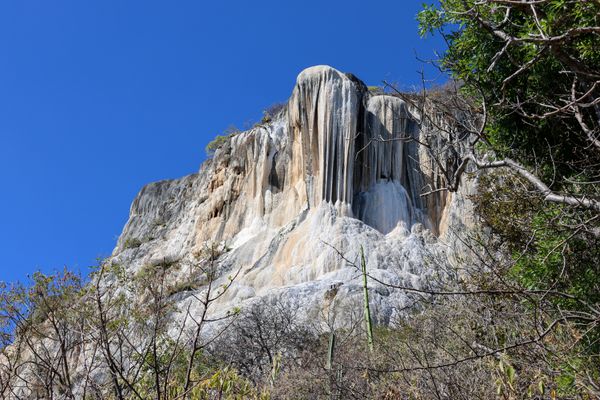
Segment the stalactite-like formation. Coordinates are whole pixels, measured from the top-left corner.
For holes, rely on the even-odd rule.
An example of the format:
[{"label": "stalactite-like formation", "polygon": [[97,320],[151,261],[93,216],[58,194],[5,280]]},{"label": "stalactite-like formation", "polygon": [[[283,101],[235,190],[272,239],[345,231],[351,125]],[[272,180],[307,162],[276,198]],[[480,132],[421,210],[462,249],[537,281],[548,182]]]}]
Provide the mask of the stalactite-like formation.
[{"label": "stalactite-like formation", "polygon": [[322,201],[351,204],[353,194],[352,179],[354,171],[355,138],[357,131],[361,106],[362,94],[357,84],[340,72],[328,66],[317,66],[305,70],[298,76],[297,83],[289,103],[289,124],[292,137],[303,144],[292,156],[300,160],[307,186],[309,205],[316,206]]},{"label": "stalactite-like formation", "polygon": [[289,104],[288,120],[290,133],[298,146],[294,147],[293,157],[302,170],[298,175],[303,176],[308,204],[313,208],[323,201],[341,205],[340,209],[344,210],[384,233],[391,232],[400,221],[409,226],[416,222],[422,222],[431,225],[422,212],[423,204],[420,195],[424,180],[420,171],[419,152],[415,141],[419,134],[418,127],[401,98],[386,95],[368,96],[361,81],[326,66],[308,68],[300,74]]},{"label": "stalactite-like formation", "polygon": [[363,133],[360,148],[357,153],[357,160],[360,164],[359,174],[357,174],[359,184],[358,191],[366,191],[373,185],[380,181],[396,181],[406,187],[408,182],[406,171],[408,159],[405,149],[408,149],[408,141],[413,138],[408,130],[409,124],[409,114],[403,101],[396,97],[384,95],[373,97],[368,100]]}]

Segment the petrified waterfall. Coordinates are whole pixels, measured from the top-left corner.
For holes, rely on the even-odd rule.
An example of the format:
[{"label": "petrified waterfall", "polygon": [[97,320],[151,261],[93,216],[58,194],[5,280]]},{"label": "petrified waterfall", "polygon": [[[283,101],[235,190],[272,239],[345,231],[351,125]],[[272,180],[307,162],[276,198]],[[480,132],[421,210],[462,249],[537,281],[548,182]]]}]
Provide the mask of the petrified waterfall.
[{"label": "petrified waterfall", "polygon": [[353,195],[353,176],[355,160],[355,138],[358,132],[362,98],[363,94],[357,85],[337,70],[327,67],[320,66],[307,69],[299,75],[296,86],[289,102],[289,129],[293,142],[299,141],[302,145],[293,147],[292,158],[295,166],[298,162],[302,168],[307,189],[309,205],[317,205],[322,201],[345,204],[351,204]]},{"label": "petrified waterfall", "polygon": [[401,221],[409,226],[421,221],[429,226],[433,223],[422,216],[423,203],[420,196],[423,182],[419,166],[417,146],[414,140],[419,133],[417,127],[404,102],[400,98],[385,95],[369,96],[363,83],[351,78],[330,67],[318,66],[303,71],[299,76],[288,107],[289,134],[292,138],[292,169],[301,169],[307,193],[306,201],[309,207],[318,205],[322,200],[334,204],[340,212],[355,216],[383,233],[389,233]]},{"label": "petrified waterfall", "polygon": [[[371,94],[359,79],[326,66],[316,66],[300,73],[286,108],[270,122],[238,134],[217,150],[213,158],[205,162],[198,173],[176,180],[153,183],[143,189],[133,203],[129,220],[113,254],[112,261],[120,263],[135,271],[144,265],[169,261],[174,281],[189,279],[202,249],[212,243],[226,243],[230,250],[217,260],[224,277],[234,271],[240,271],[233,286],[222,300],[222,310],[264,296],[273,296],[294,303],[309,315],[331,305],[331,295],[326,303],[323,296],[336,286],[334,300],[340,303],[353,301],[361,292],[354,267],[347,262],[357,256],[360,246],[364,247],[370,274],[390,283],[418,287],[437,271],[430,264],[431,255],[445,260],[444,249],[440,244],[464,203],[460,194],[452,197],[443,193],[423,198],[421,194],[425,186],[433,188],[439,179],[437,168],[418,143],[424,135],[443,136],[441,132],[424,132],[414,112],[398,97]],[[387,322],[404,300],[404,295],[381,285],[373,285],[372,301],[376,319]],[[180,293],[182,303],[190,293]]]}]

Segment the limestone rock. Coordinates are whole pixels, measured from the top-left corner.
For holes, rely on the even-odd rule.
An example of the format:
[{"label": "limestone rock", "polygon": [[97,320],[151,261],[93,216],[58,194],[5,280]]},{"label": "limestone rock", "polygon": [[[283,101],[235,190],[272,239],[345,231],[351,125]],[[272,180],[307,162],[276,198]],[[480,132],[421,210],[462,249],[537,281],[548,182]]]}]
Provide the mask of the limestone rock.
[{"label": "limestone rock", "polygon": [[[385,282],[419,288],[441,273],[438,264],[446,260],[444,240],[450,224],[457,224],[457,204],[465,206],[464,198],[443,193],[425,198],[421,196],[425,186],[434,187],[439,181],[439,169],[417,142],[424,135],[443,137],[443,133],[422,129],[417,116],[400,98],[386,95],[370,95],[358,79],[327,66],[315,66],[300,73],[285,111],[273,121],[234,136],[201,166],[199,173],[175,180],[154,183],[144,187],[132,204],[130,216],[111,258],[134,272],[146,264],[168,260],[181,266],[173,279],[188,279],[202,249],[213,243],[225,243],[231,249],[218,259],[223,278],[239,270],[236,280],[221,302],[221,311],[266,296],[296,304],[307,318],[331,305],[331,287],[337,287],[334,302],[350,304],[361,296],[360,281],[352,261],[357,259],[360,247],[364,247],[369,273]],[[377,321],[386,322],[393,318],[406,300],[405,293],[374,283],[372,299]]]}]

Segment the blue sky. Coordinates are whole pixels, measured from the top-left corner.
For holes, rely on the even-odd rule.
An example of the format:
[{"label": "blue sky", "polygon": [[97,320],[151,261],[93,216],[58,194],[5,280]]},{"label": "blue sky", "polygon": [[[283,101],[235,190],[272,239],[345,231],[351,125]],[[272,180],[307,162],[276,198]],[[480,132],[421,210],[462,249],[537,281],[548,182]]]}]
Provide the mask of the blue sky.
[{"label": "blue sky", "polygon": [[[249,121],[257,121],[268,104],[287,100],[299,71],[311,65],[328,64],[346,72],[352,72],[372,86],[384,79],[410,86],[421,82],[417,71],[424,67],[415,57],[434,58],[434,49],[444,49],[438,38],[419,40],[415,18],[422,1],[192,1],[108,0],[86,1],[8,0],[0,3],[0,268],[0,281],[22,280],[36,269],[47,271],[64,267],[84,270],[98,258],[109,255],[128,216],[130,203],[143,184],[196,172],[204,158],[204,146],[232,123],[240,127]],[[428,76],[438,76],[431,69]]]}]

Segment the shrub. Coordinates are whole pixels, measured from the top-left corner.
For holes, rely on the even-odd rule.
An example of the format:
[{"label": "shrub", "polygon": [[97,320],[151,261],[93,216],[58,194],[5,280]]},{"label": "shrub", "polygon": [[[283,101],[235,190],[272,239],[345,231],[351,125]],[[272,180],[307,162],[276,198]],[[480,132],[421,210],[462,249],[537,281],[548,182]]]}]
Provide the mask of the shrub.
[{"label": "shrub", "polygon": [[136,248],[142,245],[142,240],[138,238],[127,238],[124,243],[123,247],[126,249]]},{"label": "shrub", "polygon": [[377,95],[384,94],[384,91],[382,87],[378,86],[368,86],[368,90],[370,94]]},{"label": "shrub", "polygon": [[279,102],[273,104],[266,108],[263,112],[264,115],[267,115],[273,118],[275,117],[283,110],[287,107],[287,103],[283,102]]},{"label": "shrub", "polygon": [[218,149],[224,144],[232,137],[239,133],[241,131],[233,125],[230,125],[221,135],[217,135],[212,141],[208,143],[204,150],[209,157],[213,156],[217,149]]},{"label": "shrub", "polygon": [[179,293],[197,290],[199,288],[199,284],[197,282],[187,281],[184,281],[168,286],[167,291],[167,297],[169,297],[175,295]]},{"label": "shrub", "polygon": [[318,339],[311,333],[309,328],[300,323],[298,316],[299,310],[280,301],[270,302],[266,299],[262,299],[241,312],[229,328],[210,348],[210,353],[214,358],[227,362],[244,376],[258,386],[267,384],[274,379],[274,371],[280,372],[299,365],[303,351],[314,350]]},{"label": "shrub", "polygon": [[287,104],[283,102],[281,103],[275,103],[266,108],[263,112],[263,116],[260,122],[254,125],[257,126],[267,124],[273,121],[277,116],[280,113],[286,108]]}]

